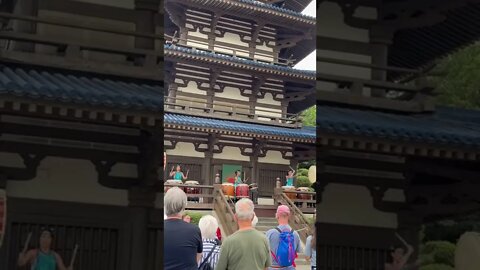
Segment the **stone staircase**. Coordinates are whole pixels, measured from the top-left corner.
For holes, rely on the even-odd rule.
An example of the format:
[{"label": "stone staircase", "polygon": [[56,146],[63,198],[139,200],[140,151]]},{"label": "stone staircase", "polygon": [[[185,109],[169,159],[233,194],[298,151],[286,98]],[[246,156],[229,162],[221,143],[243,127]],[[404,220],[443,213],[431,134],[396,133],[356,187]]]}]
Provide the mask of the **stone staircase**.
[{"label": "stone staircase", "polygon": [[[259,218],[258,222],[255,228],[259,231],[265,233],[269,230],[278,226],[277,220],[274,218],[257,217]],[[295,261],[295,262],[297,266],[296,270],[305,270],[310,269],[309,265],[311,264],[309,262],[305,260],[305,256],[304,253],[300,253],[299,252],[298,257]],[[305,248],[305,244],[301,240],[301,245],[303,249]]]}]

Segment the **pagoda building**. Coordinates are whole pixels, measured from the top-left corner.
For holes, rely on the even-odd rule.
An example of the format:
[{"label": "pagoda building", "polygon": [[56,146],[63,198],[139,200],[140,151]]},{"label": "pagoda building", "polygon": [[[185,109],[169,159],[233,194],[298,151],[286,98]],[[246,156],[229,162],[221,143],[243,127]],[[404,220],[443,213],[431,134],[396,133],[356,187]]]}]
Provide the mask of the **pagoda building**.
[{"label": "pagoda building", "polygon": [[50,228],[54,233],[54,248],[68,267],[72,263],[73,269],[106,270],[161,269],[163,212],[161,202],[163,190],[156,185],[161,180],[163,137],[163,3],[157,0],[90,0],[86,1],[56,0],[20,0],[16,1],[1,1],[0,62],[0,195],[6,194],[7,201],[5,235],[0,250],[0,269],[17,269],[19,255],[26,245],[27,250],[38,248],[41,228]]},{"label": "pagoda building", "polygon": [[216,176],[224,183],[235,170],[240,170],[244,179],[248,184],[257,183],[260,196],[272,196],[278,177],[284,182],[289,167],[295,168],[298,162],[315,159],[315,148],[316,130],[303,125],[300,115],[303,110],[315,105],[315,72],[293,69],[294,65],[315,49],[315,19],[276,4],[258,1],[214,0],[166,0],[165,5],[165,96],[164,141],[167,154],[166,179],[171,168],[178,164],[190,172],[188,178],[202,185],[214,185]]},{"label": "pagoda building", "polygon": [[419,247],[419,234],[422,224],[480,210],[479,198],[480,186],[480,111],[438,106],[435,99],[435,87],[427,78],[438,60],[480,39],[480,1],[388,1],[343,1],[330,0],[317,2],[317,92],[318,186],[317,218],[319,242],[318,269],[384,269],[390,247],[403,244],[394,236],[396,232],[416,249],[408,264],[413,264],[417,258]]}]

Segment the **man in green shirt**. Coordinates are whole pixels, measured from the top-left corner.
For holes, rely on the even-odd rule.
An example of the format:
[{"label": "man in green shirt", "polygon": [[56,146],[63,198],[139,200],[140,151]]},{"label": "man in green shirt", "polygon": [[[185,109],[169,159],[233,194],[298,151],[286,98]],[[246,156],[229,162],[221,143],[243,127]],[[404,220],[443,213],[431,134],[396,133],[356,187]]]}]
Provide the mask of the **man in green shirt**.
[{"label": "man in green shirt", "polygon": [[217,266],[214,270],[262,270],[267,269],[271,264],[268,242],[264,234],[256,230],[252,226],[252,221],[254,218],[254,203],[250,200],[245,198],[238,201],[235,206],[235,218],[239,226],[239,230],[227,238],[225,240],[222,244],[220,256]]}]

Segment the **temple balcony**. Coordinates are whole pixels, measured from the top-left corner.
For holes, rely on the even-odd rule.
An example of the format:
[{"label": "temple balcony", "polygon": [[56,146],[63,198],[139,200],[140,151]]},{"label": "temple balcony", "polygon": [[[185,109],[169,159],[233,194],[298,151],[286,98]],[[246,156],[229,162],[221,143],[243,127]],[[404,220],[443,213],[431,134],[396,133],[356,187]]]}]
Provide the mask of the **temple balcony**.
[{"label": "temple balcony", "polygon": [[[431,112],[435,110],[434,99],[434,86],[429,83],[426,78],[428,70],[412,69],[376,65],[345,60],[317,57],[317,66],[321,68],[317,72],[317,83],[316,90],[318,102],[322,104],[332,104],[366,108],[405,113],[416,113]],[[394,74],[395,80],[387,80],[387,74]],[[358,70],[366,71],[360,77]],[[354,70],[358,72],[348,72],[348,70]]]},{"label": "temple balcony", "polygon": [[227,102],[215,101],[213,104],[200,99],[181,97],[165,97],[164,104],[164,111],[172,113],[203,117],[214,118],[219,119],[268,125],[280,126],[292,128],[302,128],[302,118],[300,114],[296,114],[273,112],[271,110],[255,108],[255,110],[249,106],[244,106]]},{"label": "temple balcony", "polygon": [[[131,77],[159,81],[163,81],[163,35],[157,34],[164,31],[156,20],[151,31],[140,32],[132,19],[137,15],[136,10],[116,8],[85,3],[78,3],[82,8],[78,14],[57,11],[72,8],[67,5],[50,7],[48,3],[43,3],[37,10],[38,16],[19,15],[0,11],[0,21],[4,24],[0,30],[0,43],[3,47],[0,53],[0,59],[5,62],[23,63],[33,65],[51,67],[109,75]],[[89,5],[94,5],[106,12],[111,9],[112,13],[99,18],[98,11],[91,15],[85,13]],[[125,21],[120,20],[119,14],[125,14]]]},{"label": "temple balcony", "polygon": [[273,53],[267,54],[268,53],[255,52],[253,57],[250,57],[251,53],[249,50],[231,47],[232,46],[219,45],[215,45],[215,49],[209,49],[209,43],[204,41],[200,39],[194,39],[192,38],[186,39],[173,36],[165,35],[166,44],[171,45],[178,46],[184,48],[213,54],[223,56],[235,57],[239,59],[251,61],[261,64],[270,64],[278,66],[287,67],[292,67],[296,64],[296,59],[290,58],[281,58],[277,55]]}]

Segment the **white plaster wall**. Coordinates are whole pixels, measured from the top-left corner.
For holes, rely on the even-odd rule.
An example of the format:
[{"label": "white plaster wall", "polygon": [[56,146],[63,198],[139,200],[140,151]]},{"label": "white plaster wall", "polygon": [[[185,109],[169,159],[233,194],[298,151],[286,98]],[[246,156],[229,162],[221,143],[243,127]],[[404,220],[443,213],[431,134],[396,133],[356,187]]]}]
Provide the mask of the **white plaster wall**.
[{"label": "white plaster wall", "polygon": [[285,159],[284,160],[281,153],[282,152],[269,150],[266,155],[265,157],[262,157],[258,159],[258,162],[260,163],[277,164],[290,166],[290,161]]},{"label": "white plaster wall", "polygon": [[232,87],[226,86],[228,87],[225,87],[223,92],[219,93],[215,93],[215,96],[218,97],[222,98],[226,98],[234,100],[249,101],[249,98],[241,95],[240,89]]},{"label": "white plaster wall", "polygon": [[214,48],[214,50],[218,52],[222,52],[230,54],[233,54],[235,50],[237,56],[249,57],[248,48],[249,48],[249,44],[241,41],[240,36],[236,34],[230,33],[226,32],[228,33],[225,33],[224,37],[217,37],[216,40],[218,41],[227,43],[237,45],[243,46],[242,50],[238,52],[238,49],[231,49],[224,48],[228,46],[220,46],[222,47],[216,46]]},{"label": "white plaster wall", "polygon": [[[203,43],[195,40],[187,41],[187,45],[196,48],[203,49],[207,49],[208,51],[208,44],[201,44]],[[192,36],[197,37],[208,39],[208,35],[203,34],[198,30],[196,31],[188,31],[188,35]]]},{"label": "white plaster wall", "polygon": [[[7,195],[14,197],[64,201],[95,204],[126,206],[128,205],[128,195],[127,191],[113,189],[101,186],[97,181],[97,173],[93,164],[89,161],[83,160],[48,157],[40,163],[37,177],[29,181],[7,181]],[[115,169],[116,175],[122,172],[131,175],[137,174],[131,171],[132,167],[123,167],[120,165]],[[7,164],[12,162],[12,160],[5,160],[3,154],[0,160],[0,164]]]},{"label": "white plaster wall", "polygon": [[272,105],[281,106],[281,101],[277,101],[273,99],[273,95],[270,93],[266,93],[264,97],[265,98],[258,98],[257,101],[258,103],[262,103]]},{"label": "white plaster wall", "polygon": [[[197,85],[194,81],[190,81],[186,87],[181,87],[179,86],[177,91],[181,91],[182,92],[195,94],[202,95],[206,95],[206,92],[199,89],[198,89]],[[177,83],[181,82],[181,80],[176,80]]]},{"label": "white plaster wall", "polygon": [[195,149],[194,145],[191,143],[180,142],[176,145],[175,149],[170,150],[166,150],[167,156],[167,161],[168,159],[168,155],[174,155],[190,157],[197,157],[204,158],[205,154],[201,152],[197,152]]},{"label": "white plaster wall", "polygon": [[[130,48],[134,48],[134,38],[130,36],[110,34],[104,32],[84,30],[76,28],[62,27],[53,25],[39,24],[37,30],[38,34],[53,37],[59,40],[96,44],[104,46],[111,46],[114,48],[120,44],[125,47]],[[71,23],[76,23],[84,25],[89,25],[99,27],[104,27],[108,29],[114,29],[135,31],[135,25],[132,23],[86,16],[47,10],[39,10],[38,15],[41,18],[56,20],[62,20]],[[101,61],[118,62],[125,62],[125,57],[121,55],[88,51],[83,51],[83,56],[88,59]],[[56,54],[56,48],[51,46],[43,45],[36,45],[36,50],[43,53],[52,54]]]},{"label": "white plaster wall", "polygon": [[10,153],[0,152],[0,165],[3,166],[19,168],[23,168],[25,167],[23,161],[23,159],[19,156],[21,155]]},{"label": "white plaster wall", "polygon": [[[344,21],[344,16],[339,5],[335,3],[324,1],[319,6],[319,7],[316,13],[320,15],[317,18],[317,35],[327,37],[357,41],[369,42],[369,34],[368,30],[364,29],[354,28],[345,24]],[[363,9],[357,12],[363,13],[367,16],[372,16],[371,11]]]},{"label": "white plaster wall", "polygon": [[365,226],[388,228],[397,228],[397,217],[395,214],[382,212],[373,208],[373,201],[367,188],[362,186],[338,184],[329,184],[326,187],[322,195],[322,203],[317,204],[318,219],[322,222],[339,224]]},{"label": "white plaster wall", "polygon": [[250,157],[241,155],[241,152],[239,148],[237,147],[231,147],[227,146],[223,149],[222,153],[214,154],[213,157],[215,159],[224,159],[228,160],[245,161],[250,161]]},{"label": "white plaster wall", "polygon": [[405,200],[406,200],[404,191],[401,189],[388,189],[385,193],[383,200],[387,201],[396,202],[405,202]]}]

